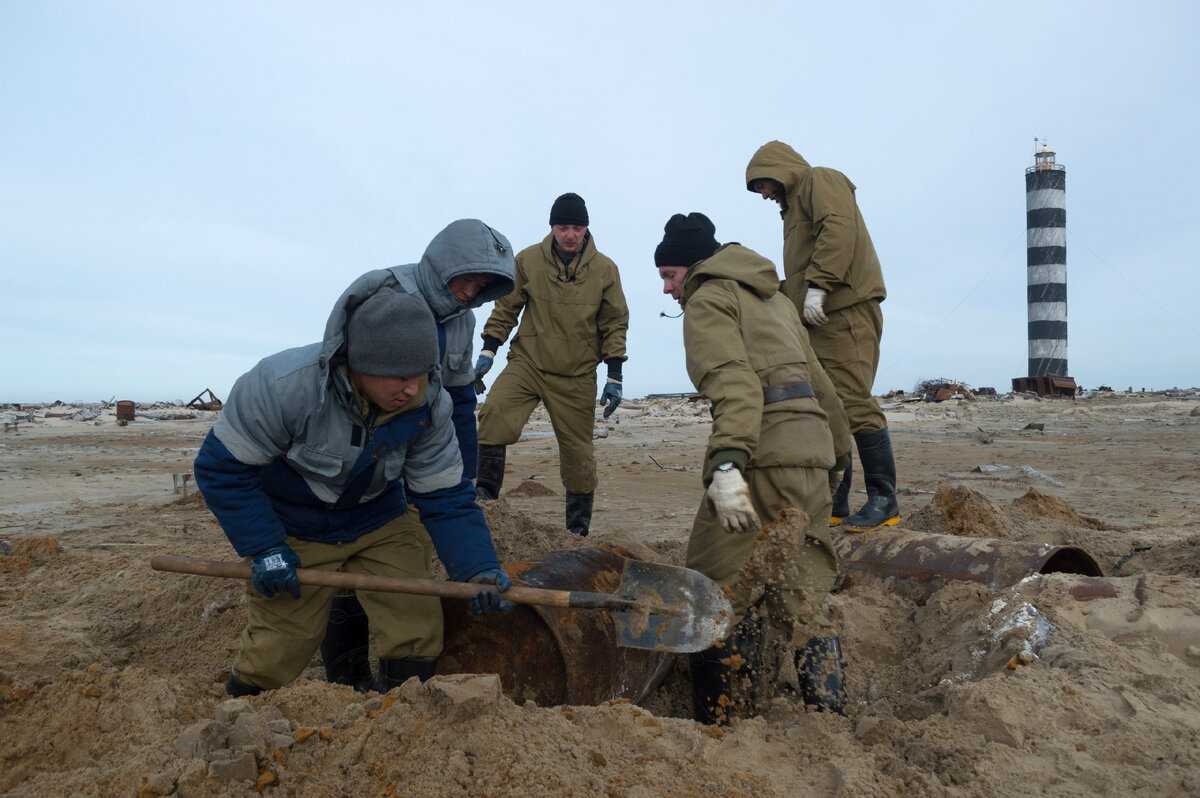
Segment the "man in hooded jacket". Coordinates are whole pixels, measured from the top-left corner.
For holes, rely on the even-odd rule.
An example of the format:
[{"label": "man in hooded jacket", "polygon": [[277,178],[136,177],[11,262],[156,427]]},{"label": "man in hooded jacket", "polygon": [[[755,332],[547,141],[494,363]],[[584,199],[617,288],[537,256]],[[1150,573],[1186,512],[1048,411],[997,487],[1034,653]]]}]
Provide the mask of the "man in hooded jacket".
[{"label": "man in hooded jacket", "polygon": [[[425,303],[438,324],[441,382],[452,400],[452,417],[466,479],[475,480],[478,460],[478,446],[472,353],[475,319],[472,310],[513,291],[515,261],[511,245],[504,236],[477,219],[462,219],[451,223],[433,238],[419,262],[366,272],[351,284],[342,298],[350,301],[369,296],[384,287],[410,295]],[[320,648],[328,680],[366,690],[373,684],[369,658],[369,627],[366,612],[352,590],[337,593],[332,602],[326,633]]]},{"label": "man in hooded jacket", "polygon": [[[203,442],[194,465],[198,487],[239,555],[252,559],[248,623],[226,690],[231,695],[250,695],[287,684],[302,671],[321,642],[334,589],[299,585],[299,567],[389,576],[429,576],[429,537],[452,579],[491,585],[472,600],[473,613],[511,609],[498,593],[511,585],[497,558],[484,516],[474,500],[474,485],[465,477],[452,419],[452,400],[440,384],[438,331],[427,304],[415,296],[381,285],[370,291],[343,293],[328,320],[324,341],[270,355],[237,381],[216,424]],[[434,673],[442,642],[440,601],[433,597],[367,592],[360,597],[378,637],[380,689],[387,690],[415,676],[425,680]]]},{"label": "man in hooded jacket", "polygon": [[566,527],[573,535],[589,534],[596,478],[592,437],[596,391],[596,366],[603,361],[608,371],[602,398],[607,419],[622,400],[622,365],[626,358],[626,338],[629,314],[616,263],[598,251],[588,228],[589,218],[583,198],[567,192],[554,200],[550,215],[551,233],[540,243],[518,253],[515,289],[498,301],[483,331],[483,348],[476,365],[476,377],[481,379],[493,365],[495,355],[521,317],[520,326],[511,344],[506,367],[493,384],[479,416],[480,459],[477,486],[481,499],[497,499],[503,482],[507,446],[516,442],[538,402],[545,404],[559,447],[561,477],[566,491]]},{"label": "man in hooded jacket", "polygon": [[[792,652],[804,702],[832,711],[843,711],[840,646],[837,637],[827,634],[795,641],[802,628],[829,630],[824,601],[837,576],[827,520],[830,504],[828,471],[835,461],[832,434],[811,378],[818,365],[810,364],[798,315],[780,291],[777,274],[771,261],[736,243],[718,244],[712,222],[701,213],[671,216],[654,256],[666,292],[678,300],[684,311],[684,341],[687,369],[693,384],[711,403],[713,421],[702,472],[706,493],[695,518],[685,564],[726,586],[739,621],[727,642],[690,656],[696,719],[709,724],[727,719],[732,705],[753,704],[753,696],[736,695],[741,676],[761,669],[765,612],[783,625],[786,651]],[[747,584],[738,575],[755,550],[760,522],[776,520],[788,506],[802,509],[809,519],[803,541],[792,541],[795,549],[779,558],[780,573],[775,584]]]},{"label": "man in hooded jacket", "polygon": [[824,167],[813,167],[787,144],[774,140],[760,147],[746,166],[746,188],[778,203],[784,223],[785,292],[796,306],[809,330],[812,346],[837,389],[859,451],[868,497],[862,509],[850,516],[849,503],[852,467],[848,464],[834,498],[831,518],[853,532],[899,523],[900,516],[896,493],[896,473],[887,421],[872,393],[878,362],[883,323],[880,303],[887,297],[880,264],[855,197],[855,186],[842,172]]}]

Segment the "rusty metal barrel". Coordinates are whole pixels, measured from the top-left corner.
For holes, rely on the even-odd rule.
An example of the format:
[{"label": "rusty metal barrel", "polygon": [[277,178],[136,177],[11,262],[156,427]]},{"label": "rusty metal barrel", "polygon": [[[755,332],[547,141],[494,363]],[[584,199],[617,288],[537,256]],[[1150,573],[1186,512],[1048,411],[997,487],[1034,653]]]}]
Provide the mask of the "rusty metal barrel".
[{"label": "rusty metal barrel", "polygon": [[1101,568],[1087,552],[1077,547],[1041,543],[1019,542],[988,538],[975,538],[917,532],[903,529],[835,535],[834,544],[848,581],[853,581],[854,574],[867,574],[883,579],[894,579],[897,587],[909,594],[928,595],[950,580],[978,582],[996,591],[1015,584],[1027,577],[1038,574],[1063,573],[1097,577],[1103,575]]},{"label": "rusty metal barrel", "polygon": [[131,421],[135,419],[135,403],[130,400],[121,400],[116,402],[116,418],[120,421]]},{"label": "rusty metal barrel", "polygon": [[[506,695],[519,704],[528,700],[542,706],[594,705],[619,698],[640,703],[658,686],[670,670],[674,656],[660,652],[618,647],[612,619],[607,612],[518,605],[509,615],[470,616],[465,602],[443,600],[445,645],[438,663],[438,673],[498,673]],[[515,582],[540,588],[612,592],[618,588],[625,559],[649,559],[639,547],[607,545],[551,552],[539,561],[506,563],[505,567]]]}]

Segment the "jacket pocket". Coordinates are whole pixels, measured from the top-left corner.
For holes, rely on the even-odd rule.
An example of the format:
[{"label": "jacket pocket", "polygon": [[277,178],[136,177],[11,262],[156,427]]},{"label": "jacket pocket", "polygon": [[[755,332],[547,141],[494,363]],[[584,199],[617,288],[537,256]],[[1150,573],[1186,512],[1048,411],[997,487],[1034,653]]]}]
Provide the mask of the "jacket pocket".
[{"label": "jacket pocket", "polygon": [[286,458],[301,471],[317,475],[328,480],[336,478],[343,472],[343,459],[339,456],[307,445],[303,445],[289,450]]}]

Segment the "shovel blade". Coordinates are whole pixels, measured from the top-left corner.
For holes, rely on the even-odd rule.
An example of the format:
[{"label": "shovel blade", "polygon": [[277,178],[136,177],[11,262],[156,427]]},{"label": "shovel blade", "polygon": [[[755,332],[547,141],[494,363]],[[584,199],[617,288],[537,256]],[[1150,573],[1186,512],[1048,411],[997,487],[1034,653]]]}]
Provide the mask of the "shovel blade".
[{"label": "shovel blade", "polygon": [[626,560],[618,593],[621,597],[663,609],[667,612],[628,610],[611,613],[619,645],[634,648],[682,653],[691,653],[707,649],[728,636],[734,617],[732,606],[719,585],[698,572],[690,569],[636,560]]}]

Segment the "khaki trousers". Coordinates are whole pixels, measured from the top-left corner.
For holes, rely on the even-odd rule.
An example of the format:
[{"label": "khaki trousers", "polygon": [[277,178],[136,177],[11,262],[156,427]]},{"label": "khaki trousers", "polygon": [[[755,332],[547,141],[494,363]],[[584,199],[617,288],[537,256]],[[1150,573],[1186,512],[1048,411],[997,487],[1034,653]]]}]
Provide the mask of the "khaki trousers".
[{"label": "khaki trousers", "polygon": [[828,313],[828,321],[824,325],[807,327],[813,349],[833,384],[844,407],[852,434],[880,430],[887,426],[886,419],[872,393],[879,360],[883,320],[879,301],[871,300]]},{"label": "khaki trousers", "polygon": [[592,493],[597,485],[593,443],[594,412],[596,404],[596,373],[572,377],[551,374],[536,368],[527,358],[510,355],[508,363],[491,388],[479,412],[479,441],[481,445],[510,445],[517,442],[526,423],[539,402],[545,405],[558,443],[561,478],[566,490],[573,493]]},{"label": "khaki trousers", "polygon": [[695,518],[686,556],[686,564],[726,587],[738,618],[765,596],[777,595],[783,612],[792,623],[824,628],[828,626],[826,598],[836,579],[837,568],[829,535],[828,520],[831,504],[827,470],[820,468],[781,467],[749,468],[746,477],[756,511],[765,525],[776,520],[785,507],[796,507],[808,514],[809,522],[802,544],[799,540],[791,552],[761,551],[759,559],[768,559],[767,576],[758,581],[739,579],[739,573],[755,553],[756,546],[766,545],[763,535],[725,532],[707,498],[703,499]]},{"label": "khaki trousers", "polygon": [[[267,599],[247,587],[249,620],[241,638],[241,648],[234,670],[242,681],[266,689],[276,689],[294,680],[309,663],[325,635],[330,605],[337,588],[302,585],[299,600],[286,593]],[[302,568],[394,577],[430,577],[433,551],[432,544],[415,511],[409,511],[377,530],[346,544],[326,544],[289,537],[286,542],[298,553]],[[380,658],[435,657],[441,653],[443,638],[441,603],[436,597],[359,590],[356,595],[366,611]]]}]

